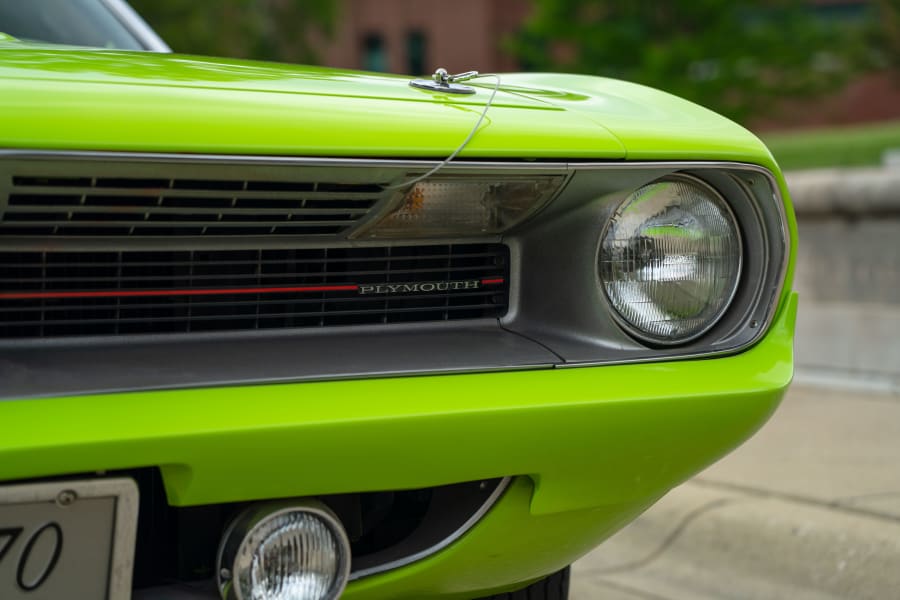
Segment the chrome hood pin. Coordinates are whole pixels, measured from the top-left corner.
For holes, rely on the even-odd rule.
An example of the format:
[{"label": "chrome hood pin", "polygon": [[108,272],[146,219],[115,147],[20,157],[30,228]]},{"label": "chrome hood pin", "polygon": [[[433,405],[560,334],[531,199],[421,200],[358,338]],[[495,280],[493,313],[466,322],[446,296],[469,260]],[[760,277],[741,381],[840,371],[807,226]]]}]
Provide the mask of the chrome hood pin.
[{"label": "chrome hood pin", "polygon": [[431,79],[415,79],[409,82],[410,86],[431,91],[458,94],[473,94],[477,91],[469,86],[462,85],[459,83],[465,81],[479,77],[478,71],[469,71],[458,74],[449,74],[447,70],[443,68],[438,68],[433,74]]}]

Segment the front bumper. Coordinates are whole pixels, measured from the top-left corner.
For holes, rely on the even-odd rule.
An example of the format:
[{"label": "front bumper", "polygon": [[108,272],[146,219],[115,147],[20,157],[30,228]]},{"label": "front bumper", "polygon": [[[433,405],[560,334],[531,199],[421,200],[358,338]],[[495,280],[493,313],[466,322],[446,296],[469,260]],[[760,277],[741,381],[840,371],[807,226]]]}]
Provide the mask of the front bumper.
[{"label": "front bumper", "polygon": [[757,430],[774,411],[792,377],[792,340],[797,298],[792,296],[763,340],[746,352],[723,358],[615,366],[200,389],[0,401],[0,481],[118,469],[159,466],[170,505],[185,506],[259,499],[413,488],[512,475],[520,476],[493,510],[464,537],[436,555],[396,570],[350,583],[345,598],[423,598],[442,596],[465,598],[507,588],[557,570],[591,549],[675,486],[740,444]]}]

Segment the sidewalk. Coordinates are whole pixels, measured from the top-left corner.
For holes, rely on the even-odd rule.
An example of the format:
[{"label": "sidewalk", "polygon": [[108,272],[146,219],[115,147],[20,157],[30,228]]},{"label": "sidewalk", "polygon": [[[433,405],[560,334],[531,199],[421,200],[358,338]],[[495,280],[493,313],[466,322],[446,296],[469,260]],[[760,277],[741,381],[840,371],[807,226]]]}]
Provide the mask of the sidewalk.
[{"label": "sidewalk", "polygon": [[571,600],[792,599],[802,600],[823,598],[884,599],[900,598],[900,396],[868,394],[795,385],[772,420],[742,448],[668,495],[643,516],[574,566]]}]

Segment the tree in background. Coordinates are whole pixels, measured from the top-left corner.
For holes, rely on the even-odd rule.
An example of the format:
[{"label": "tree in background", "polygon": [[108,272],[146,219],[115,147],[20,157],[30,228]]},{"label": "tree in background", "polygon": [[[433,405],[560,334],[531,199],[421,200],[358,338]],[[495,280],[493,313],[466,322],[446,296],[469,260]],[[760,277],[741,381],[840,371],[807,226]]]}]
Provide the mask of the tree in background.
[{"label": "tree in background", "polygon": [[218,56],[226,56],[300,63],[317,63],[313,42],[317,36],[330,35],[336,19],[337,8],[334,0],[129,0],[134,7],[176,52]]},{"label": "tree in background", "polygon": [[854,29],[816,19],[803,0],[670,0],[663,2],[643,0],[535,0],[535,12],[519,36],[511,42],[511,49],[528,69],[569,71],[617,77],[657,87],[692,100],[738,120],[768,113],[776,100],[820,93],[843,83],[854,70],[861,47],[856,38],[862,35]]},{"label": "tree in background", "polygon": [[877,18],[874,30],[874,45],[880,55],[879,59],[900,77],[900,0],[877,0]]}]

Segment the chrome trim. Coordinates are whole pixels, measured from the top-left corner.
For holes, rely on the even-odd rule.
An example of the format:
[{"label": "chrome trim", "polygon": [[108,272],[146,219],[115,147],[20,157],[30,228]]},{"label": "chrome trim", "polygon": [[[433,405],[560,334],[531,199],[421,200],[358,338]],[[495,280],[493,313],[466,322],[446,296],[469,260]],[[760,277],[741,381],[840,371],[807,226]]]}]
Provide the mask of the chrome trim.
[{"label": "chrome trim", "polygon": [[[683,173],[673,174],[646,184],[628,196],[616,208],[613,215],[604,226],[598,239],[597,258],[598,268],[596,272],[599,287],[615,321],[628,333],[637,339],[652,345],[675,347],[697,340],[712,329],[722,318],[731,306],[737,294],[743,272],[743,240],[739,221],[727,199],[711,185],[701,179]],[[678,181],[686,181],[698,187],[705,189],[721,202],[724,206],[735,230],[739,249],[736,277],[724,303],[709,321],[699,330],[686,337],[673,340],[661,339],[641,330],[627,320],[615,306],[600,275],[599,264],[604,241],[618,211],[642,188],[660,183]]]},{"label": "chrome trim", "polygon": [[139,494],[137,486],[131,478],[112,478],[110,479],[64,480],[44,483],[24,484],[0,487],[4,504],[57,501],[61,493],[72,488],[80,499],[103,498],[116,497],[114,512],[113,539],[110,554],[108,600],[128,600],[131,596],[132,575],[136,543]]},{"label": "chrome trim", "polygon": [[357,571],[351,571],[349,581],[353,581],[376,574],[402,567],[424,559],[446,548],[460,538],[477,524],[499,500],[512,482],[512,477],[507,476],[503,478],[496,488],[480,508],[458,529],[443,540],[431,547],[406,557],[380,565]]},{"label": "chrome trim", "polygon": [[146,51],[165,53],[172,53],[171,49],[149,25],[125,0],[99,0],[118,21],[134,36],[136,40],[144,46]]},{"label": "chrome trim", "polygon": [[419,89],[441,93],[446,93],[466,95],[476,94],[476,90],[472,87],[454,83],[441,83],[426,79],[414,79],[409,82],[409,86]]},{"label": "chrome trim", "polygon": [[[67,151],[0,148],[0,158],[25,159],[54,159],[135,162],[164,162],[263,165],[279,166],[284,165],[318,167],[372,167],[427,170],[442,163],[440,159],[428,160],[360,158],[312,157],[209,154],[85,151]],[[554,174],[582,167],[578,163],[558,162],[514,162],[492,161],[466,161],[461,160],[451,162],[442,169],[464,170],[468,171],[497,170],[513,172],[525,171],[530,173],[536,170]],[[623,167],[628,163],[607,163],[608,167]],[[665,163],[642,163],[644,168],[651,165],[664,167]],[[667,164],[673,166],[686,164],[676,162]]]}]

